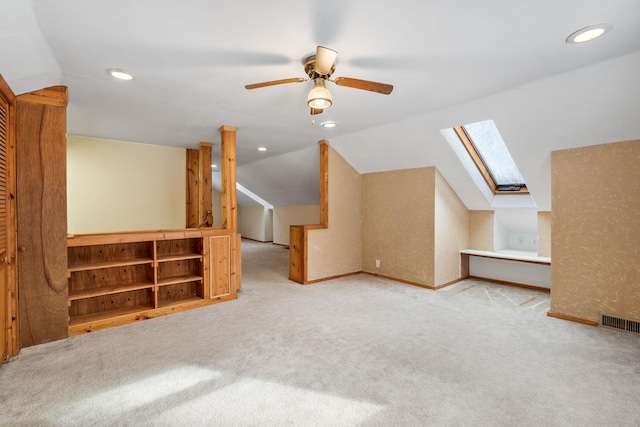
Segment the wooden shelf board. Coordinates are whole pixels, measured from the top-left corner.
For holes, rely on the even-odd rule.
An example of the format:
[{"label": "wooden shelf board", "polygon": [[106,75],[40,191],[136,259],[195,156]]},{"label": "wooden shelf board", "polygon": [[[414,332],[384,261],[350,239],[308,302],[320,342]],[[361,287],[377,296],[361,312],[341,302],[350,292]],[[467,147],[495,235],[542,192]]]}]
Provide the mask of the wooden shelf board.
[{"label": "wooden shelf board", "polygon": [[121,260],[79,264],[71,265],[69,267],[69,272],[75,272],[93,270],[107,268],[130,266],[136,265],[153,264],[153,258],[135,258],[133,259]]},{"label": "wooden shelf board", "polygon": [[188,253],[190,254],[174,255],[166,255],[158,256],[157,259],[158,262],[165,262],[185,260],[195,259],[202,260],[203,256],[202,254],[194,253]]},{"label": "wooden shelf board", "polygon": [[198,296],[190,296],[176,299],[166,300],[158,300],[158,307],[161,308],[184,304],[192,302],[199,302],[205,300]]},{"label": "wooden shelf board", "polygon": [[89,298],[93,297],[102,296],[124,292],[153,288],[154,284],[151,282],[139,282],[125,285],[102,288],[74,291],[75,292],[70,291],[68,297],[70,301]]},{"label": "wooden shelf board", "polygon": [[195,275],[184,275],[178,276],[169,277],[158,279],[158,286],[163,286],[182,283],[189,282],[198,281],[202,281],[204,277]]},{"label": "wooden shelf board", "polygon": [[138,313],[154,309],[154,307],[150,305],[144,305],[140,306],[130,306],[94,313],[76,316],[71,316],[69,323],[69,327],[73,326],[106,320],[121,316]]}]

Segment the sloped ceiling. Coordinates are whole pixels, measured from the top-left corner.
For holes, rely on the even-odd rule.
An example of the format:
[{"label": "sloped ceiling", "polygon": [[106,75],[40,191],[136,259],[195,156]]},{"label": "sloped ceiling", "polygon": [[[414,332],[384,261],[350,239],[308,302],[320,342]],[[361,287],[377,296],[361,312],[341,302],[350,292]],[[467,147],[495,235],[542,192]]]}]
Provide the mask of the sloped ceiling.
[{"label": "sloped ceiling", "polygon": [[[192,148],[202,141],[219,142],[218,128],[223,124],[238,127],[238,182],[274,205],[308,204],[318,200],[317,140],[326,139],[361,173],[435,165],[471,210],[490,208],[440,133],[442,128],[493,118],[527,183],[539,210],[550,210],[550,152],[557,149],[640,138],[640,3],[636,0],[541,0],[477,2],[473,0],[389,1],[384,0],[303,2],[288,0],[234,2],[149,0],[78,1],[74,0],[1,1],[4,20],[0,33],[0,72],[17,94],[56,84],[69,86],[68,133],[84,136]],[[292,77],[305,77],[301,62],[319,44],[339,51],[335,75],[394,84],[393,94],[386,96],[328,84],[335,104],[315,121],[334,120],[339,126],[329,130],[312,123],[305,103],[311,82],[246,91],[245,84]],[[565,43],[566,36],[578,29],[601,21],[615,25],[610,33],[590,43],[575,46]],[[137,77],[131,82],[115,81],[104,72],[111,67],[129,70]],[[257,152],[257,146],[267,146],[268,152]]]}]

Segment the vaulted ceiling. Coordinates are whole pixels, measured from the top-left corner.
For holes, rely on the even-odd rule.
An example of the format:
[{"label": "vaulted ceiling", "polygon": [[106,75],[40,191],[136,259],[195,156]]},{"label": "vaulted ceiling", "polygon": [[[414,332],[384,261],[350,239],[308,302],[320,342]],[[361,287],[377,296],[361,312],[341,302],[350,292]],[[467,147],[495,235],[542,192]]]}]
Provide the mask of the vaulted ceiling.
[{"label": "vaulted ceiling", "polygon": [[[0,0],[4,17],[0,35],[0,72],[17,94],[59,84],[69,86],[68,134],[195,149],[199,141],[218,142],[221,124],[238,127],[238,182],[276,206],[318,203],[317,140],[326,139],[361,173],[435,165],[470,209],[491,209],[440,131],[461,124],[493,118],[528,185],[539,210],[550,210],[550,152],[559,149],[640,138],[640,3],[636,0],[499,0],[361,1],[327,0],[316,2],[286,0],[258,1],[88,0]],[[282,85],[247,91],[245,84],[305,76],[302,62],[319,44],[339,51],[335,75],[394,84],[393,94],[385,95],[328,84],[335,104],[313,122],[305,103],[312,82]],[[600,22],[613,23],[613,29],[600,39],[580,45],[564,43],[567,36],[576,30]],[[116,81],[105,72],[109,67],[131,71],[136,78],[128,82]],[[339,124],[330,130],[318,125],[328,119]],[[258,146],[268,147],[268,152],[257,152]]]}]

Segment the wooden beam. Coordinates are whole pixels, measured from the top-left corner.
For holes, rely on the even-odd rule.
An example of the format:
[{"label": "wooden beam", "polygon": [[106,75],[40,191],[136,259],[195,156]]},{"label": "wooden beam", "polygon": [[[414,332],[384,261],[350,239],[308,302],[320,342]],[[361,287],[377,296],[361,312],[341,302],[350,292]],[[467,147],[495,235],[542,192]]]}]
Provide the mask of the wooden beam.
[{"label": "wooden beam", "polygon": [[67,87],[63,86],[53,86],[51,87],[16,96],[18,100],[28,102],[44,105],[49,105],[59,107],[66,107],[68,103],[68,96]]},{"label": "wooden beam", "polygon": [[328,165],[329,143],[326,139],[319,141],[320,147],[320,223],[323,227],[328,228],[329,213],[328,210],[328,184],[329,179],[328,174],[329,174]]},{"label": "wooden beam", "polygon": [[236,186],[236,132],[237,128],[229,126],[223,126],[219,128],[221,135],[221,151],[222,199],[222,228],[230,230],[237,231],[237,209]]},{"label": "wooden beam", "polygon": [[186,152],[186,228],[194,228],[198,227],[199,223],[199,150],[187,149]]},{"label": "wooden beam", "polygon": [[199,227],[210,227],[213,225],[212,190],[212,185],[211,181],[212,177],[212,170],[211,166],[212,162],[212,144],[205,142],[199,142],[199,166],[198,170],[199,178],[198,193],[199,209]]}]

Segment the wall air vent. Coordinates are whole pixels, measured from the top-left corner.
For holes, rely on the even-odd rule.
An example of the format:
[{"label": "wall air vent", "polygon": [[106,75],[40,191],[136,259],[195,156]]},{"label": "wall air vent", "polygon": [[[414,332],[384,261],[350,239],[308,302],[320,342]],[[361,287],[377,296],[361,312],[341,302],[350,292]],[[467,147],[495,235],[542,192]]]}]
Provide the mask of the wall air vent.
[{"label": "wall air vent", "polygon": [[602,320],[601,325],[608,328],[630,332],[640,334],[640,322],[621,318],[616,317],[608,315],[602,315]]}]

